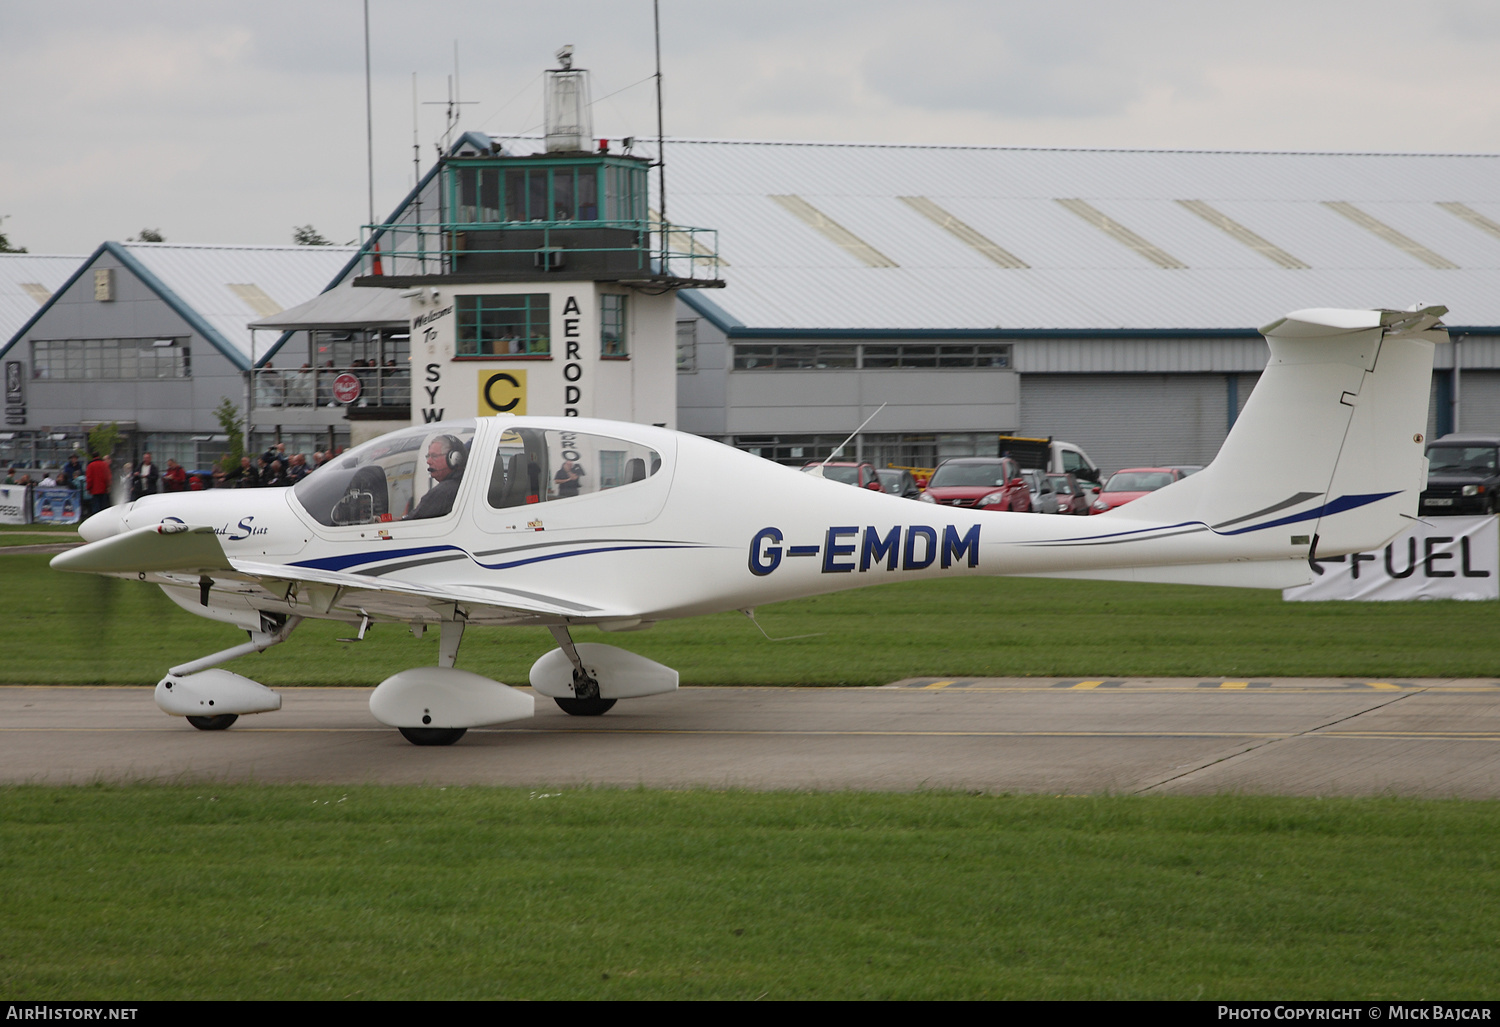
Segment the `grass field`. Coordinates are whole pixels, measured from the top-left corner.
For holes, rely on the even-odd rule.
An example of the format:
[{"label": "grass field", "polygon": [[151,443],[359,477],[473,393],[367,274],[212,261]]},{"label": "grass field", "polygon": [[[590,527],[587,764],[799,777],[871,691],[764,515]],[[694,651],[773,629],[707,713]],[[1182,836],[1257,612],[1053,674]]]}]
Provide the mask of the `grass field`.
[{"label": "grass field", "polygon": [[197,786],[0,790],[0,861],[8,893],[0,930],[0,993],[9,998],[849,998],[1494,998],[1500,966],[1500,852],[1493,803],[1251,798],[1086,798],[852,795]]},{"label": "grass field", "polygon": [[[1214,797],[1041,797],[464,789],[102,785],[82,788],[0,787],[0,878],[8,887],[0,931],[0,994],[17,1001],[50,998],[1495,998],[1500,974],[1500,802]],[[771,635],[820,634],[771,644],[740,615],[707,617],[620,636],[580,631],[680,668],[685,684],[877,684],[914,675],[1491,676],[1500,666],[1495,603],[1285,604],[1275,592],[974,578],[877,588],[762,608],[759,618]],[[0,556],[0,633],[10,682],[153,684],[170,664],[237,643],[244,635],[183,613],[149,585],[48,571],[44,555]],[[398,669],[435,662],[435,642],[380,624],[362,644],[335,641],[347,628],[310,622],[289,644],[230,666],[269,684],[373,684]],[[471,630],[458,665],[518,684],[553,640],[542,630]]]},{"label": "grass field", "polygon": [[[1217,676],[1485,677],[1500,673],[1497,602],[1287,603],[1274,591],[1025,579],[976,578],[883,586],[763,607],[757,617],[771,636],[816,635],[770,643],[742,616],[734,613],[660,624],[645,632],[606,635],[582,628],[576,638],[624,646],[679,670],[684,684],[782,684],[873,685],[921,675]],[[181,612],[157,588],[131,581],[50,571],[45,556],[25,554],[0,557],[0,643],[4,644],[3,678],[6,683],[155,684],[168,666],[242,642],[243,633]],[[419,642],[400,625],[376,625],[363,643],[340,643],[349,627],[310,621],[285,645],[232,664],[230,668],[272,685],[373,685],[398,669],[437,662],[435,631]],[[555,644],[543,629],[475,629],[467,633],[457,665],[510,683],[525,683],[531,663]]]}]

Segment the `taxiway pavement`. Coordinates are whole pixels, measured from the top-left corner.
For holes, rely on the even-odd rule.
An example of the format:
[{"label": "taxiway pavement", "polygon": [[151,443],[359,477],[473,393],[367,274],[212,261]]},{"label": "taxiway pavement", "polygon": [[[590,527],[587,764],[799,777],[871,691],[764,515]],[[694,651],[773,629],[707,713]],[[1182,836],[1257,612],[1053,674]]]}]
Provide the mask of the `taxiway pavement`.
[{"label": "taxiway pavement", "polygon": [[624,701],[603,718],[571,718],[541,696],[533,720],[472,731],[452,747],[415,747],[371,718],[366,688],[287,688],[280,712],[244,717],[227,732],[201,732],[155,708],[149,688],[0,686],[0,782],[207,781],[699,788],[908,790],[950,789],[1061,794],[1214,792],[1500,798],[1500,681],[1371,681],[1292,679],[1254,681],[923,678],[877,688],[685,688],[674,694]]}]

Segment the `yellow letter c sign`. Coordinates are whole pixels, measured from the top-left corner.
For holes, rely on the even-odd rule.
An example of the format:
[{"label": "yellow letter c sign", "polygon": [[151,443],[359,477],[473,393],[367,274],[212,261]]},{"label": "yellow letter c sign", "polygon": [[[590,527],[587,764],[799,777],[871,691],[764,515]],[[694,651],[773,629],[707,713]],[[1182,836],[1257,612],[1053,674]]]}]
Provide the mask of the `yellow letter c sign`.
[{"label": "yellow letter c sign", "polygon": [[510,369],[505,371],[481,370],[478,377],[478,412],[481,417],[500,413],[522,415],[526,414],[526,369]]}]

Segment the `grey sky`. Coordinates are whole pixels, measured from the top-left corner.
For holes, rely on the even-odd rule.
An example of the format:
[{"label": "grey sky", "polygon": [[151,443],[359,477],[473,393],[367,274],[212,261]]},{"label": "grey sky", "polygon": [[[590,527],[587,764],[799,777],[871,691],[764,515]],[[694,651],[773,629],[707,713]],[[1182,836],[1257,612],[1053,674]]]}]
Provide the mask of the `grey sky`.
[{"label": "grey sky", "polygon": [[[1484,0],[1180,3],[1163,0],[1053,2],[759,0],[755,3],[662,0],[668,136],[1094,147],[1480,152],[1500,151],[1500,5]],[[356,237],[366,208],[363,55],[359,0],[134,0],[130,2],[0,0],[0,213],[12,241],[36,252],[82,252],[153,226],[175,242],[288,243],[293,224],[312,223],[339,243]],[[540,74],[558,45],[571,42],[594,77],[596,133],[614,138],[655,132],[650,0],[550,0],[546,4],[467,0],[372,0],[377,216],[389,211],[411,184],[413,72],[422,102],[444,100],[456,41],[466,108],[460,125],[499,133],[532,131],[540,124]],[[418,123],[424,168],[442,129],[441,107],[421,106]]]}]

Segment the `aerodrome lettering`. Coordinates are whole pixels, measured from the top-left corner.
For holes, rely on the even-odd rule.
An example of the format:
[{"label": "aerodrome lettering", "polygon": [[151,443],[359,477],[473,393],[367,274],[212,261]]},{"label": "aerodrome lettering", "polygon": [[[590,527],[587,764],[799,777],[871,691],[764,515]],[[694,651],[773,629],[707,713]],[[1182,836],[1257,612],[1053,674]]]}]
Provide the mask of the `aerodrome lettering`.
[{"label": "aerodrome lettering", "polygon": [[576,296],[568,296],[563,308],[563,336],[565,351],[563,377],[567,384],[564,389],[564,416],[579,416],[583,395],[581,381],[584,374],[581,360],[580,335],[581,317],[568,317],[569,314],[582,314]]},{"label": "aerodrome lettering", "polygon": [[886,571],[926,569],[936,563],[946,569],[958,562],[973,569],[979,565],[980,524],[962,530],[951,524],[943,527],[940,538],[938,529],[925,525],[897,526],[882,529],[872,525],[863,527],[848,525],[827,527],[821,545],[784,545],[785,535],[778,527],[766,527],[756,533],[749,546],[748,564],[750,571],[757,576],[769,575],[780,566],[784,557],[821,557],[820,572],[825,574],[866,573],[883,565]]}]

